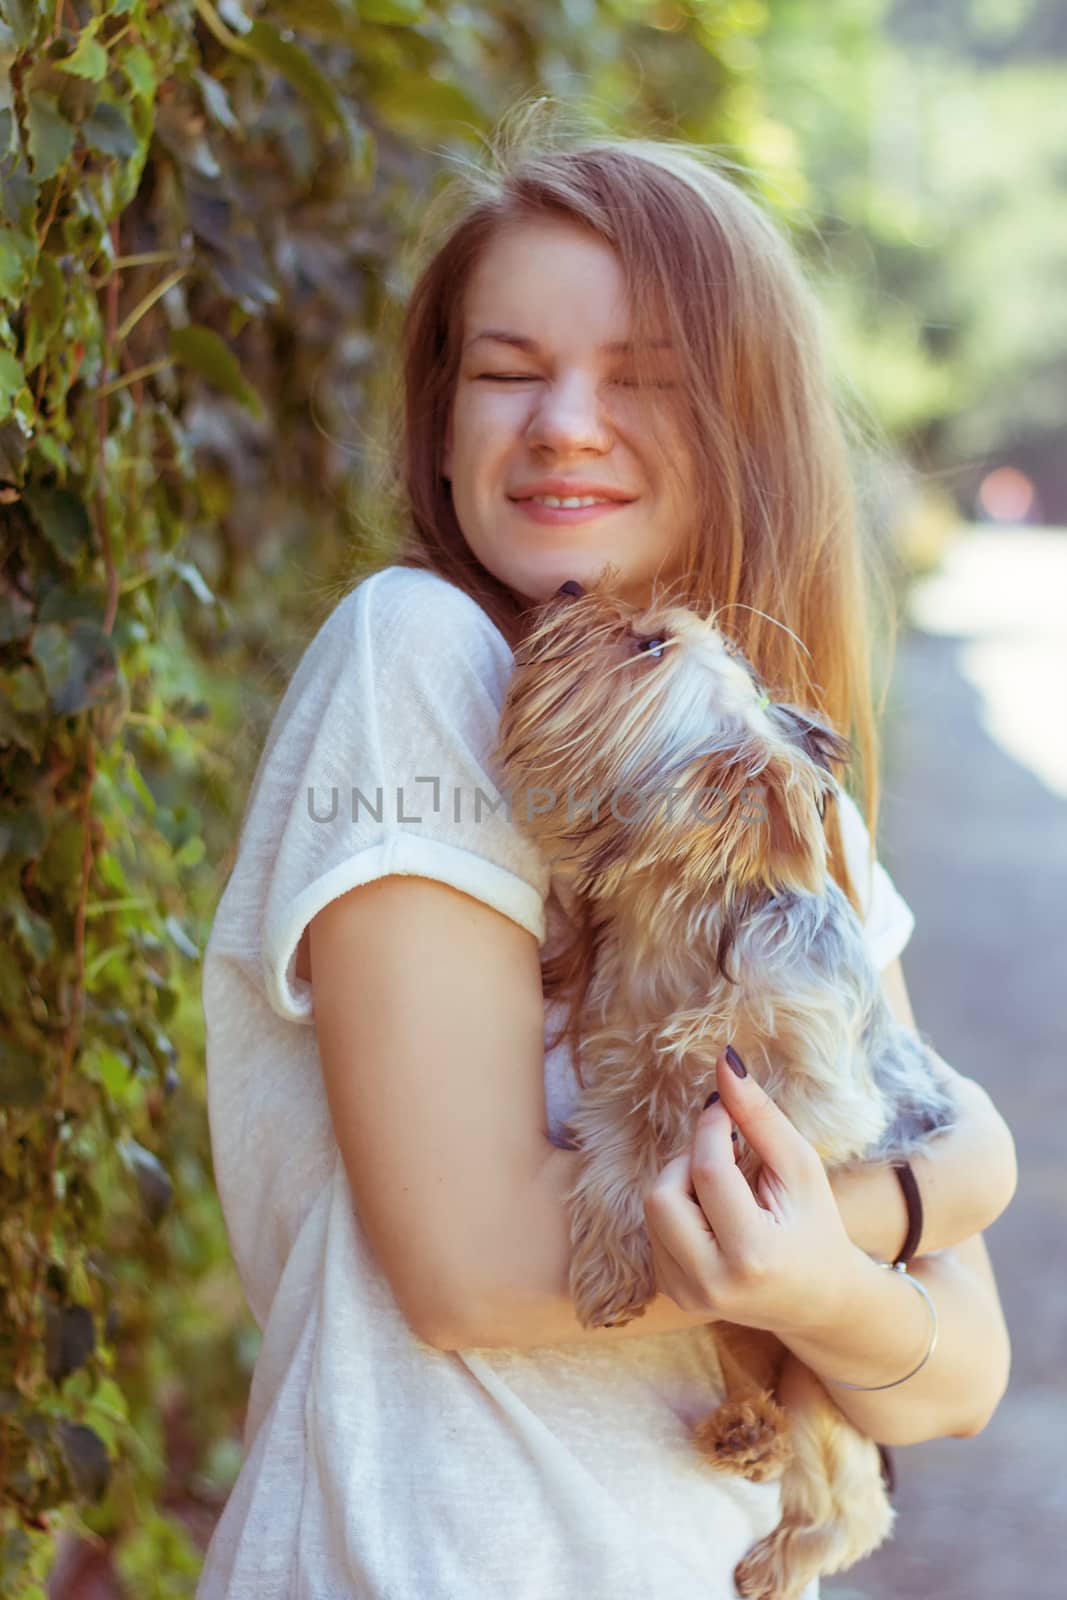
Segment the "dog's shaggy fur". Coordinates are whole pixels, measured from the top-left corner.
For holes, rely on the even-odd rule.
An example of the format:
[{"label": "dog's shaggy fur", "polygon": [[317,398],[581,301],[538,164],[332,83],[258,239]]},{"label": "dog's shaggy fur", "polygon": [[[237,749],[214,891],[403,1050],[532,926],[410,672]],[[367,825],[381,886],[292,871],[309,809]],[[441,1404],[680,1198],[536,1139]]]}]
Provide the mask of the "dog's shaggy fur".
[{"label": "dog's shaggy fur", "polygon": [[[952,1121],[955,1108],[933,1073],[928,1045],[893,1018],[865,948],[860,920],[829,872],[822,816],[837,792],[829,761],[846,761],[851,746],[822,718],[768,698],[749,664],[709,617],[659,599],[642,611],[620,601],[603,575],[594,586],[548,601],[518,648],[501,720],[497,757],[514,823],[537,842],[555,872],[591,903],[597,930],[595,965],[580,1021],[583,1089],[567,1130],[584,1157],[571,1204],[571,1293],[583,1326],[620,1325],[640,1315],[657,1290],[642,1202],[659,1169],[686,1149],[727,1041],[828,1166],[905,1157]],[[759,1480],[782,1476],[782,1521],[737,1567],[741,1595],[791,1600],[817,1575],[843,1570],[883,1542],[893,1523],[876,1446],[849,1423],[817,1381],[770,1334],[718,1323],[707,1330],[716,1341],[727,1397],[695,1430],[694,1441],[711,1467]],[[742,1139],[737,1160],[750,1183],[758,1176],[758,1160]]]}]

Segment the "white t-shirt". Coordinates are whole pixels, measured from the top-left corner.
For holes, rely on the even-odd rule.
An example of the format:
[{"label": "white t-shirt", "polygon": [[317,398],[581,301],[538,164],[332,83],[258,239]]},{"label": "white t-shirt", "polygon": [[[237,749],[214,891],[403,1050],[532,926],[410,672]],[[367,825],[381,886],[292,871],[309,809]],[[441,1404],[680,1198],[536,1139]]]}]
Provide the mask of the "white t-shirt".
[{"label": "white t-shirt", "polygon": [[[531,931],[547,952],[555,934],[546,924],[547,865],[507,818],[488,766],[513,657],[505,639],[472,599],[433,574],[392,566],[366,579],[341,601],[306,650],[276,714],[252,788],[234,867],[218,907],[203,965],[208,1097],[215,1176],[239,1278],[262,1335],[246,1415],[243,1465],[206,1554],[197,1600],[674,1600],[733,1600],[733,1566],[778,1520],[778,1488],[713,1474],[701,1462],[688,1433],[722,1393],[712,1337],[704,1328],[630,1339],[597,1350],[581,1345],[437,1351],[411,1331],[371,1250],[353,1204],[322,1086],[309,984],[294,974],[299,936],[321,907],[354,886],[392,873],[432,877],[478,898]],[[870,953],[880,970],[901,952],[914,918],[879,864],[866,923]],[[559,1143],[578,1090],[565,1042],[545,1058],[548,1131]],[[849,860],[865,895],[866,827],[851,800],[843,808]],[[546,1032],[562,1017],[558,1005],[546,1005]]]}]

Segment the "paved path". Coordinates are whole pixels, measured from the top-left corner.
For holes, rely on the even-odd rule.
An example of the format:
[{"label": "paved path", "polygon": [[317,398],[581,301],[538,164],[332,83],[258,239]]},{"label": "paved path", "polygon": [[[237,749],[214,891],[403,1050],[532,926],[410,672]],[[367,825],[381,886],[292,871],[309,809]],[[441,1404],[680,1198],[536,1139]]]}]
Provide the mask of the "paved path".
[{"label": "paved path", "polygon": [[881,857],[916,913],[917,927],[902,959],[916,1018],[948,1061],[986,1086],[1014,1129],[1021,1181],[1014,1204],[987,1236],[1013,1339],[1013,1379],[992,1424],[976,1439],[939,1441],[897,1452],[899,1518],[892,1545],[824,1588],[826,1600],[1058,1600],[1067,1595],[1067,1122],[1067,530],[969,530],[949,554],[942,574],[915,590],[911,631],[901,634],[889,719]]}]

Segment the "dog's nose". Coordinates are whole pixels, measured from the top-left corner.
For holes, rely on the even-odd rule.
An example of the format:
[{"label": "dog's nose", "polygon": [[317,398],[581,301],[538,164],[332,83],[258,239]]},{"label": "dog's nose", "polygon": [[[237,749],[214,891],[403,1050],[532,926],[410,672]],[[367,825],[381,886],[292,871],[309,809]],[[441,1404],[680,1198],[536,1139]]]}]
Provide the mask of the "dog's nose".
[{"label": "dog's nose", "polygon": [[585,591],[581,585],[575,580],[568,580],[557,590],[557,595],[561,595],[565,594],[580,597],[584,595]]}]

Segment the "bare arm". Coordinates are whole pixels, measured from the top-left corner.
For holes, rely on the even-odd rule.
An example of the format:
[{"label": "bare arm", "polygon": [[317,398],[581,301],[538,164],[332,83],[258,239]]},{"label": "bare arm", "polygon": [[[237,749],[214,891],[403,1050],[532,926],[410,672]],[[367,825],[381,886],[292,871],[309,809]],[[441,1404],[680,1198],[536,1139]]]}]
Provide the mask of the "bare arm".
[{"label": "bare arm", "polygon": [[468,1308],[481,1314],[467,1317],[442,1341],[441,1348],[514,1347],[571,1343],[594,1344],[601,1347],[619,1340],[690,1329],[719,1320],[715,1314],[683,1309],[667,1294],[660,1294],[648,1303],[643,1314],[624,1326],[612,1328],[586,1328],[578,1321],[569,1291],[570,1241],[566,1195],[578,1176],[580,1153],[547,1145],[548,1152],[533,1184],[521,1195],[519,1220],[505,1233],[503,1254],[491,1268],[492,1287],[468,1301]]},{"label": "bare arm", "polygon": [[906,1445],[944,1436],[967,1437],[978,1433],[989,1422],[1006,1390],[1010,1371],[1010,1341],[984,1239],[976,1237],[940,1254],[913,1263],[910,1274],[922,1281],[935,1301],[939,1323],[938,1345],[918,1375],[894,1387],[872,1392],[842,1388],[832,1378],[867,1384],[891,1383],[919,1361],[927,1347],[930,1323],[926,1306],[900,1276],[864,1261],[858,1274],[845,1285],[840,1310],[826,1326],[781,1336],[794,1355],[823,1379],[835,1403],[863,1433],[886,1445]]},{"label": "bare arm", "polygon": [[[565,1197],[579,1174],[580,1152],[549,1147],[536,1181],[521,1203],[502,1265],[493,1269],[497,1289],[470,1299],[470,1308],[493,1306],[493,1311],[453,1330],[447,1347],[530,1345],[613,1340],[681,1330],[715,1320],[701,1311],[683,1310],[666,1294],[657,1295],[641,1317],[618,1329],[584,1329],[577,1320],[567,1289],[570,1251]],[[1004,1209],[1014,1188],[1014,1149],[1009,1131],[982,1088],[945,1067],[954,1080],[962,1114],[955,1130],[940,1137],[934,1150],[912,1162],[924,1196],[923,1250],[938,1250],[970,1238]],[[900,1185],[889,1166],[875,1165],[833,1178],[834,1195],[850,1238],[862,1250],[884,1260],[895,1256],[906,1234],[907,1217]],[[882,973],[883,988],[898,1020],[915,1026],[899,960]]]},{"label": "bare arm", "polygon": [[[960,1074],[938,1056],[940,1071],[948,1080],[960,1111],[955,1126],[939,1136],[929,1151],[910,1159],[923,1198],[924,1222],[920,1253],[942,1250],[983,1232],[1002,1214],[1014,1195],[1017,1179],[1015,1148],[1011,1132],[983,1087]],[[831,1175],[831,1185],[851,1240],[867,1253],[880,1259],[894,1259],[906,1235],[907,1217],[901,1188],[889,1164],[875,1164]],[[899,958],[881,972],[882,988],[896,1019],[915,1030],[916,1026]]]},{"label": "bare arm", "polygon": [[413,876],[390,876],[355,888],[328,904],[311,922],[309,943],[314,1019],[326,1095],[356,1211],[401,1310],[417,1335],[434,1345],[461,1321],[477,1322],[481,1293],[494,1276],[485,1265],[503,1260],[512,1237],[500,1220],[515,1218],[544,1158],[543,1009],[538,943],[532,934],[498,912],[445,884]]},{"label": "bare arm", "polygon": [[[854,1248],[834,1294],[821,1303],[830,1309],[800,1329],[775,1328],[793,1354],[824,1380],[833,1399],[860,1429],[882,1444],[907,1444],[948,1435],[962,1437],[978,1433],[993,1415],[1006,1387],[1010,1366],[1010,1343],[984,1241],[979,1236],[912,1265],[936,1301],[940,1327],[937,1347],[920,1374],[905,1383],[877,1392],[846,1390],[829,1381],[835,1377],[871,1384],[892,1382],[917,1362],[928,1345],[929,1323],[925,1303],[897,1274],[880,1269]],[[502,1294],[492,1319],[442,1342],[442,1348],[551,1344],[642,1336],[704,1325],[724,1314],[702,1307],[683,1309],[664,1293],[650,1303],[645,1314],[622,1328],[585,1330],[576,1321],[567,1290],[568,1237],[564,1197],[575,1176],[579,1153],[552,1149],[530,1196],[525,1229],[515,1231],[510,1275],[500,1278]]]}]

